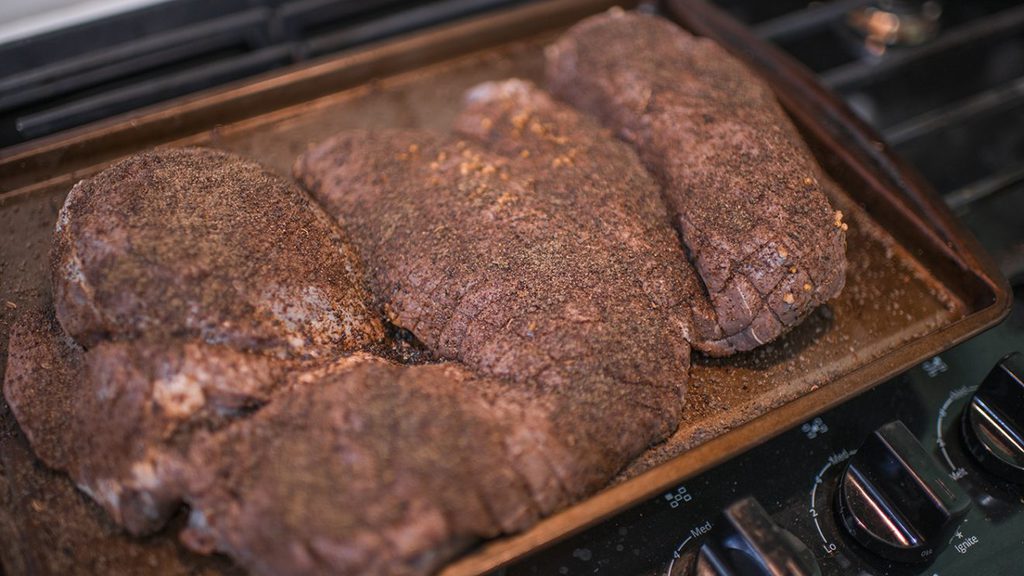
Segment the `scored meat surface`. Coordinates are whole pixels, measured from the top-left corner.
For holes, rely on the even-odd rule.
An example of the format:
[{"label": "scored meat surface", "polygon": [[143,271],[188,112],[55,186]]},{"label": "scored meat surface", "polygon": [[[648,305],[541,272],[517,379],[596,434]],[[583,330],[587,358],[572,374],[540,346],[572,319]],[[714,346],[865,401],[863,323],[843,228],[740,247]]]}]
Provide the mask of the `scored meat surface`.
[{"label": "scored meat surface", "polygon": [[841,292],[845,278],[845,237],[840,213],[833,210],[821,188],[824,175],[768,87],[713,41],[696,38],[660,17],[618,10],[590,18],[573,27],[547,51],[547,84],[555,95],[594,115],[634,147],[659,180],[685,245],[717,313],[717,329],[701,332],[693,344],[704,351],[717,356],[750,349],[778,337],[818,306]]},{"label": "scored meat surface", "polygon": [[478,538],[524,529],[541,517],[537,494],[556,481],[551,470],[565,455],[561,440],[550,432],[551,407],[505,383],[476,376],[460,366],[450,364],[403,366],[359,354],[294,376],[295,388],[249,419],[207,439],[192,455],[197,462],[210,462],[192,479],[189,500],[193,510],[184,541],[195,549],[221,549],[258,574],[422,575],[430,573]]},{"label": "scored meat surface", "polygon": [[74,186],[59,215],[53,253],[54,301],[61,326],[86,348],[104,339],[187,338],[286,355],[315,356],[341,349],[359,349],[381,340],[385,334],[378,318],[369,309],[360,266],[337,229],[300,189],[254,162],[216,150],[189,148],[156,150],[135,155]]},{"label": "scored meat surface", "polygon": [[392,322],[409,330],[439,356],[460,361],[481,373],[512,381],[555,404],[555,433],[566,440],[574,454],[564,463],[563,492],[551,501],[560,506],[596,489],[631,458],[676,429],[688,370],[690,310],[682,296],[685,281],[678,266],[649,255],[666,252],[667,236],[647,236],[650,220],[658,218],[657,187],[627,147],[608,138],[591,144],[601,157],[579,154],[570,163],[560,158],[570,150],[557,150],[539,138],[523,138],[514,157],[492,152],[473,142],[412,131],[381,130],[344,133],[316,147],[297,161],[296,175],[331,214],[339,218],[366,263],[373,290]]},{"label": "scored meat surface", "polygon": [[[693,270],[679,246],[678,237],[672,228],[669,213],[648,175],[637,170],[635,154],[592,119],[559,102],[530,82],[518,79],[483,83],[468,92],[465,107],[455,121],[454,130],[518,164],[529,166],[533,174],[533,185],[540,190],[558,190],[577,181],[596,181],[601,183],[581,190],[567,190],[562,192],[570,202],[584,201],[596,219],[613,235],[607,240],[629,247],[628,257],[640,271],[634,281],[659,309],[669,312],[683,329],[688,340],[715,327],[715,313],[708,303]],[[684,324],[680,318],[688,316],[692,322]],[[567,203],[565,210],[574,210]]]}]

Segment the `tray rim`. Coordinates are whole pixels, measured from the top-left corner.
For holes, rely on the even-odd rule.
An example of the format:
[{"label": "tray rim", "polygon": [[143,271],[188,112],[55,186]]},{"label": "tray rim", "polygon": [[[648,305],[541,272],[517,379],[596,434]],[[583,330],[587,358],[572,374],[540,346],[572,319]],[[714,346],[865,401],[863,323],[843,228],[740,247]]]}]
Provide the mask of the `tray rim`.
[{"label": "tray rim", "polygon": [[[379,43],[194,95],[182,97],[36,141],[0,150],[0,204],[50,187],[70,177],[93,172],[110,161],[144,147],[162,145],[194,137],[222,125],[244,122],[365,84],[562,27],[613,6],[634,7],[635,1],[595,0],[559,0],[508,8]],[[945,246],[952,258],[967,263],[966,271],[974,274],[991,290],[993,301],[936,330],[908,342],[822,386],[695,447],[635,477],[600,492],[545,519],[524,533],[491,540],[448,565],[439,576],[472,576],[486,574],[528,554],[562,540],[749,449],[897,375],[926,358],[966,340],[999,322],[1009,313],[1012,298],[1009,284],[989,257],[918,174],[888,150],[878,150],[874,162],[887,161],[903,182],[880,179],[879,186],[900,187],[901,211],[926,230],[938,226],[937,246]],[[664,14],[677,22],[698,16],[705,20],[701,35],[739,38],[789,73],[797,82],[787,89],[817,94],[827,110],[868,143],[882,139],[818,84],[811,73],[772,46],[749,35],[737,21],[701,0],[666,0]],[[788,110],[795,104],[783,99],[778,80],[766,77]],[[906,195],[923,215],[906,205]],[[850,155],[853,164],[868,160]],[[735,54],[736,45],[722,44]]]}]

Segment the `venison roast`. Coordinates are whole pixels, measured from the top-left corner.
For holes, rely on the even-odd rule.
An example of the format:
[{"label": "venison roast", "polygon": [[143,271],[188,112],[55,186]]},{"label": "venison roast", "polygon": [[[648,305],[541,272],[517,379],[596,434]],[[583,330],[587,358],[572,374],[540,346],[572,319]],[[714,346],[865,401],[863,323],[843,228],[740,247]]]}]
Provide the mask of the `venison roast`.
[{"label": "venison roast", "polygon": [[186,338],[291,356],[314,356],[338,349],[358,349],[381,341],[385,335],[380,321],[369,309],[360,265],[336,227],[300,189],[254,162],[210,148],[158,149],[134,155],[77,184],[67,196],[56,227],[52,266],[55,308],[62,327],[80,344],[87,347],[105,339]]},{"label": "venison roast", "polygon": [[658,16],[613,10],[575,25],[547,50],[547,85],[555,95],[594,115],[634,147],[659,180],[681,236],[717,314],[717,329],[700,333],[694,345],[708,354],[721,355],[748,350],[777,338],[842,289],[845,279],[845,225],[822,191],[825,176],[767,85],[712,40],[697,38]]},{"label": "venison roast", "polygon": [[455,364],[400,365],[361,353],[292,375],[292,389],[251,417],[197,443],[188,499],[193,511],[182,540],[195,550],[222,550],[258,574],[428,575],[478,539],[523,530],[548,512],[544,494],[558,485],[557,468],[571,453],[566,440],[552,433],[553,405],[503,382],[480,377]]},{"label": "venison roast", "polygon": [[[594,123],[574,136],[581,148],[575,156],[569,143],[554,146],[525,127],[524,137],[513,143],[497,143],[494,152],[471,140],[414,131],[381,130],[344,132],[307,152],[296,164],[295,175],[348,231],[368,270],[372,290],[391,322],[412,332],[437,356],[461,362],[480,373],[510,381],[555,404],[555,435],[566,439],[573,456],[561,464],[562,493],[552,494],[545,508],[552,511],[599,488],[633,456],[676,429],[688,372],[690,315],[685,276],[687,269],[658,198],[658,187],[628,147],[604,135]],[[539,97],[522,101],[525,117],[536,103],[541,122],[551,100]],[[547,120],[553,136],[561,138],[558,125]],[[476,106],[491,106],[480,100],[468,104],[472,115]],[[563,106],[560,112],[578,119],[578,114]],[[511,120],[493,116],[495,125]],[[510,146],[515,154],[500,152]]]}]

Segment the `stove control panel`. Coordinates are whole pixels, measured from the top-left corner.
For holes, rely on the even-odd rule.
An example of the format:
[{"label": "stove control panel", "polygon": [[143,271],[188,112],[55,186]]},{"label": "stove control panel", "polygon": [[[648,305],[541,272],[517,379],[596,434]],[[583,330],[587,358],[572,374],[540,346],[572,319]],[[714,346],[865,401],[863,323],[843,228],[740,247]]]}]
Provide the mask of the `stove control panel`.
[{"label": "stove control panel", "polygon": [[1024,574],[1024,354],[1024,304],[1018,296],[1013,316],[1001,325],[757,447],[569,539],[496,572],[491,576],[570,575],[658,576],[992,576]]}]

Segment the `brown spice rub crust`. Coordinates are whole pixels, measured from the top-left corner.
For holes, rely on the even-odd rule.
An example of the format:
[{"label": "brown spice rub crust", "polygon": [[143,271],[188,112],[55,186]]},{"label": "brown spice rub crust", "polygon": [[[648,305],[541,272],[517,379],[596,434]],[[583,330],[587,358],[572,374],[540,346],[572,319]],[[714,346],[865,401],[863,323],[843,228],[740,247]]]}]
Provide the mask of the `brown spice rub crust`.
[{"label": "brown spice rub crust", "polygon": [[[546,177],[547,167],[513,161],[464,141],[416,131],[352,131],[326,141],[301,157],[294,169],[299,180],[351,233],[353,243],[366,263],[375,293],[392,322],[411,331],[438,356],[460,361],[481,373],[511,381],[554,404],[554,434],[565,441],[573,457],[567,459],[560,505],[599,489],[615,471],[651,443],[661,439],[676,427],[688,368],[689,347],[685,339],[688,317],[649,287],[665,279],[643,264],[642,245],[631,246],[617,239],[622,227],[604,222],[598,198],[630,193],[616,185],[628,177],[650,190],[653,186],[633,156],[611,157],[612,167],[582,178],[580,170],[566,171],[564,179]],[[525,154],[544,156],[548,167],[556,158],[538,146],[526,142]],[[623,174],[612,185],[601,177],[610,172]]]},{"label": "brown spice rub crust", "polygon": [[[464,109],[455,121],[454,130],[507,158],[516,166],[528,166],[537,188],[552,190],[576,184],[578,189],[561,193],[572,196],[571,202],[582,202],[608,232],[610,245],[617,243],[626,251],[637,271],[640,291],[674,322],[687,340],[714,327],[716,319],[691,265],[687,262],[656,182],[646,172],[635,168],[640,163],[631,147],[612,138],[609,130],[600,126],[595,120],[552,98],[544,91],[527,80],[510,79],[503,81],[482,83],[468,92]],[[592,182],[584,188],[578,182]]]},{"label": "brown spice rub crust", "polygon": [[134,534],[146,534],[162,527],[179,505],[184,491],[183,479],[190,474],[185,457],[196,430],[217,430],[266,403],[274,390],[282,384],[284,371],[290,362],[203,344],[174,342],[103,342],[85,352],[66,336],[50,312],[29,311],[21,315],[12,328],[8,369],[4,383],[4,394],[37,455],[51,468],[66,471],[76,484],[106,510],[113,520]]},{"label": "brown spice rub crust", "polygon": [[555,430],[561,407],[507,382],[483,378],[456,364],[403,366],[363,353],[330,360],[290,361],[199,343],[103,342],[85,352],[65,335],[50,312],[26,312],[14,324],[4,391],[36,452],[49,466],[64,471],[119,524],[137,536],[159,530],[184,501],[192,506],[190,528],[182,535],[186,545],[200,552],[222,551],[256,573],[426,574],[478,539],[522,530],[568,502],[567,479],[579,476],[577,448]]},{"label": "brown spice rub crust", "polygon": [[644,161],[662,182],[666,200],[676,217],[680,233],[718,314],[718,330],[701,333],[693,345],[716,356],[753,348],[779,336],[841,290],[845,279],[845,238],[840,215],[832,209],[820,187],[824,175],[767,86],[712,41],[695,38],[664,19],[649,15],[614,11],[582,21],[547,50],[548,87],[558,96],[595,115],[638,150]]},{"label": "brown spice rub crust", "polygon": [[103,339],[185,338],[286,355],[320,355],[335,349],[357,349],[379,342],[385,335],[379,320],[367,307],[361,267],[334,224],[300,189],[254,162],[216,150],[189,148],[156,150],[135,155],[74,186],[60,214],[55,234],[52,269],[57,315],[63,327],[83,346],[91,347]]},{"label": "brown spice rub crust", "polygon": [[193,549],[226,551],[256,574],[294,574],[425,575],[433,572],[458,552],[479,539],[526,528],[541,516],[536,490],[550,482],[551,465],[564,457],[561,440],[550,432],[551,409],[508,384],[484,379],[454,364],[402,366],[359,354],[294,376],[291,389],[251,418],[199,443],[192,456],[200,473],[190,480],[191,525],[182,538]]},{"label": "brown spice rub crust", "polygon": [[84,367],[84,350],[65,334],[53,316],[40,310],[25,310],[11,326],[6,372],[3,384],[3,393],[14,415],[37,456],[49,467],[63,469],[72,461],[74,435],[68,424],[78,406],[77,397],[80,377]]}]

